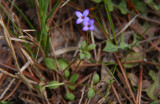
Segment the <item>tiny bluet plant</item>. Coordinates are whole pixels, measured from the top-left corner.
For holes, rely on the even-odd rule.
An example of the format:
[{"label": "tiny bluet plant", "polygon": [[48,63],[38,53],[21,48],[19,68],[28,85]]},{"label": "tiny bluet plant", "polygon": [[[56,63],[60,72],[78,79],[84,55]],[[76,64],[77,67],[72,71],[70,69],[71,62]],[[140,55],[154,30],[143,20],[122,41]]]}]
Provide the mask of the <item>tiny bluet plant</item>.
[{"label": "tiny bluet plant", "polygon": [[87,9],[82,13],[78,11],[75,11],[75,13],[78,18],[76,22],[76,24],[79,24],[83,22],[84,20],[87,21],[89,20],[89,17],[87,17],[89,13],[89,10]]},{"label": "tiny bluet plant", "polygon": [[78,11],[75,11],[75,13],[78,18],[76,21],[76,24],[78,24],[82,23],[83,25],[83,26],[82,30],[85,31],[89,31],[87,30],[94,31],[94,19],[91,19],[88,17],[89,11],[87,8],[86,11],[85,9],[83,13],[82,13]]}]

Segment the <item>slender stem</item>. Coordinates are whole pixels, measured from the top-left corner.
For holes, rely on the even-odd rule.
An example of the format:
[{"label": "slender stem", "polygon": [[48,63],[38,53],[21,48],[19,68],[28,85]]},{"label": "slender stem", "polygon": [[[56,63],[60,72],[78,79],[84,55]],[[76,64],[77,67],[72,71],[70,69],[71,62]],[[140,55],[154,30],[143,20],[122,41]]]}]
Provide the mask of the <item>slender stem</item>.
[{"label": "slender stem", "polygon": [[108,16],[110,27],[111,25],[112,33],[113,33],[116,45],[117,45],[117,41],[115,32],[112,19],[111,16],[108,5],[108,1],[106,0],[104,0],[106,11]]},{"label": "slender stem", "polygon": [[75,73],[79,66],[82,61],[81,59],[73,72],[74,73]]},{"label": "slender stem", "polygon": [[78,53],[72,62],[71,62],[69,66],[64,69],[63,72],[69,68],[70,68],[70,67],[79,57]]}]

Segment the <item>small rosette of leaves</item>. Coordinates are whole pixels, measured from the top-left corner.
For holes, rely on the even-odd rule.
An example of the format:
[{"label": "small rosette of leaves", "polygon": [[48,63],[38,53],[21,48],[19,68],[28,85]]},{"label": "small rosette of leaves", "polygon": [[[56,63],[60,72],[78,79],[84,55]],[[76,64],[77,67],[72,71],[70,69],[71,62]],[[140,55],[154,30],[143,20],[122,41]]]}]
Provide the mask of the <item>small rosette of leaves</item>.
[{"label": "small rosette of leaves", "polygon": [[[61,58],[59,58],[58,61],[59,66],[60,70],[63,70],[61,71],[66,70],[64,72],[64,76],[66,79],[70,76],[70,72],[69,69],[66,69],[69,65],[67,61]],[[45,58],[45,65],[46,65],[48,69],[53,70],[55,70],[56,72],[57,68],[56,61],[54,59],[50,58]]]},{"label": "small rosette of leaves", "polygon": [[81,45],[81,49],[78,51],[80,51],[79,56],[80,54],[80,58],[81,60],[85,58],[89,60],[91,58],[91,54],[88,52],[90,51],[96,47],[96,45],[94,44],[87,45],[86,41],[83,41]]},{"label": "small rosette of leaves", "polygon": [[69,82],[72,83],[68,85],[68,88],[72,90],[75,90],[75,86],[72,84],[75,84],[79,76],[78,74],[74,74],[70,77]]}]

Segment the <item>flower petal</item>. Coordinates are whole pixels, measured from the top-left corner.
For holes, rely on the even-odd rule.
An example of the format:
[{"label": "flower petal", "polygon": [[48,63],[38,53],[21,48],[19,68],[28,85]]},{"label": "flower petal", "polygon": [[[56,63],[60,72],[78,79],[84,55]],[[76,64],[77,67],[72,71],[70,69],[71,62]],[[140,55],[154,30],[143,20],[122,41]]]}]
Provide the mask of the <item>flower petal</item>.
[{"label": "flower petal", "polygon": [[82,15],[82,13],[78,11],[75,11],[75,13],[77,17],[81,17]]},{"label": "flower petal", "polygon": [[83,23],[83,19],[79,18],[76,20],[76,24],[80,24],[82,21]]},{"label": "flower petal", "polygon": [[95,27],[94,29],[94,25],[91,25],[89,29],[92,31],[94,31]]},{"label": "flower petal", "polygon": [[87,9],[83,12],[83,16],[87,16],[89,14],[89,10]]},{"label": "flower petal", "polygon": [[83,21],[83,25],[87,26],[88,24],[89,26],[89,22],[85,20]]},{"label": "flower petal", "polygon": [[83,31],[87,31],[89,29],[88,26],[84,26],[82,29]]},{"label": "flower petal", "polygon": [[89,22],[90,25],[93,25],[94,23],[94,19],[90,19]]},{"label": "flower petal", "polygon": [[89,17],[85,17],[84,20],[85,21],[89,21]]}]

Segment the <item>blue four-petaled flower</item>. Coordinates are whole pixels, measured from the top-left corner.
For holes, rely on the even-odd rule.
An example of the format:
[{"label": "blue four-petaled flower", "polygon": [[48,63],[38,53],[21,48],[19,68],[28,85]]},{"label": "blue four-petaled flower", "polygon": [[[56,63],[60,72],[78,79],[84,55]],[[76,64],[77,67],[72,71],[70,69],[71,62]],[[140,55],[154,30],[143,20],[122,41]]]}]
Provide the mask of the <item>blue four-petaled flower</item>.
[{"label": "blue four-petaled flower", "polygon": [[83,23],[84,27],[81,29],[84,31],[88,31],[89,30],[93,31],[94,29],[94,19],[89,19],[88,14],[89,14],[89,10],[87,8],[86,11],[85,9],[83,13],[82,13],[78,11],[75,11],[75,13],[78,18],[76,21],[76,25],[77,24]]},{"label": "blue four-petaled flower", "polygon": [[89,30],[93,31],[94,29],[94,19],[90,19],[89,21],[85,21],[83,22],[84,26],[82,30],[85,31]]},{"label": "blue four-petaled flower", "polygon": [[87,20],[88,22],[89,18],[90,17],[87,17],[89,13],[89,10],[87,9],[82,13],[78,11],[75,11],[75,13],[78,18],[76,22],[76,24],[80,24],[81,23],[85,20]]}]

